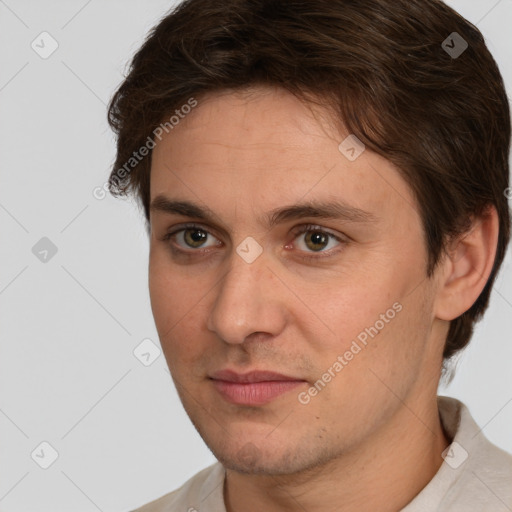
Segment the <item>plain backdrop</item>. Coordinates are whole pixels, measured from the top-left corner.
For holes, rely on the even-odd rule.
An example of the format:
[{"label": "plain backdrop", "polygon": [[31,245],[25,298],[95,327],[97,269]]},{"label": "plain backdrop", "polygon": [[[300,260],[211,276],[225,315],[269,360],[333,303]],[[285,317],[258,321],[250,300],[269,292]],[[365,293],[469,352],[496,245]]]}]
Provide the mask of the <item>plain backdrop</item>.
[{"label": "plain backdrop", "polygon": [[[122,78],[129,60],[149,30],[174,4],[163,0],[66,0],[54,1],[0,0],[0,230],[0,308],[1,314],[0,409],[0,512],[53,512],[126,511],[173,490],[199,470],[215,461],[181,407],[162,355],[147,367],[133,354],[139,343],[148,339],[158,346],[147,290],[148,243],[141,216],[132,202],[107,196],[96,200],[92,191],[105,183],[114,159],[114,140],[106,122],[106,104]],[[490,441],[512,452],[512,265],[509,251],[484,320],[478,325],[473,341],[461,358],[453,383],[439,392],[464,401]],[[502,71],[510,95],[512,80],[512,0],[454,0],[447,2],[480,28]]]}]

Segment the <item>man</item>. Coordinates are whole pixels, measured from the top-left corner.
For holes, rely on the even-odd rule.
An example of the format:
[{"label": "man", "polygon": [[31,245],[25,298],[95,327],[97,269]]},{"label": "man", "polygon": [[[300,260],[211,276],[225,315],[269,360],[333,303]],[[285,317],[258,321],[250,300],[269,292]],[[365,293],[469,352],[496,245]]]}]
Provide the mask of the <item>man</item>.
[{"label": "man", "polygon": [[219,462],[195,475],[181,488],[139,509],[143,511],[275,512],[282,511],[504,511],[512,509],[512,456],[488,442],[461,401],[436,395],[439,379],[452,357],[469,343],[475,323],[484,312],[510,237],[510,214],[507,202],[510,115],[501,75],[478,30],[443,3],[432,0],[188,0],[159,22],[133,60],[130,72],[111,101],[109,120],[118,137],[118,154],[110,182],[113,194],[134,193],[143,208],[150,236],[149,288],[155,323],[173,380],[190,419]]}]

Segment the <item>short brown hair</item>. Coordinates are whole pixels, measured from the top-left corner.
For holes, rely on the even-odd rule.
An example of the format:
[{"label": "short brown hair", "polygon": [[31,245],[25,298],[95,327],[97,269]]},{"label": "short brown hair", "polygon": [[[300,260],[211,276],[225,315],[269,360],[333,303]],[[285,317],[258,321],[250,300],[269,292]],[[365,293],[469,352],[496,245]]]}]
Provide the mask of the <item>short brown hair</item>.
[{"label": "short brown hair", "polygon": [[[494,265],[486,286],[470,309],[451,322],[443,355],[446,360],[469,343],[475,323],[487,308],[492,287],[506,251],[510,235],[510,214],[506,193],[509,186],[510,110],[501,74],[478,29],[439,0],[185,0],[155,26],[132,60],[129,73],[109,104],[109,122],[117,137],[117,157],[108,183],[112,195],[134,193],[149,223],[151,153],[126,170],[126,164],[166,117],[195,97],[218,91],[261,85],[279,86],[307,101],[317,100],[332,111],[345,127],[374,151],[395,164],[415,195],[422,219],[428,256],[427,277],[431,277],[449,238],[465,233],[470,217],[482,215],[493,204],[499,215],[499,237]],[[450,54],[445,46],[454,47],[454,36],[469,45],[461,55]]]}]

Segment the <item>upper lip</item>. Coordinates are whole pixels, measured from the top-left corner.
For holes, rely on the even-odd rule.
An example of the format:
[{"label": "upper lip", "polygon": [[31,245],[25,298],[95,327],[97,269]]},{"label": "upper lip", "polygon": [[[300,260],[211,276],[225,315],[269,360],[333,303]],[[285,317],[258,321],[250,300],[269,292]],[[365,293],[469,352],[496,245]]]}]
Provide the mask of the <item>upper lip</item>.
[{"label": "upper lip", "polygon": [[234,371],[226,369],[213,373],[210,377],[215,380],[219,380],[231,382],[246,383],[250,383],[270,381],[297,381],[304,380],[298,378],[284,375],[276,372],[266,371],[253,371],[242,374]]}]

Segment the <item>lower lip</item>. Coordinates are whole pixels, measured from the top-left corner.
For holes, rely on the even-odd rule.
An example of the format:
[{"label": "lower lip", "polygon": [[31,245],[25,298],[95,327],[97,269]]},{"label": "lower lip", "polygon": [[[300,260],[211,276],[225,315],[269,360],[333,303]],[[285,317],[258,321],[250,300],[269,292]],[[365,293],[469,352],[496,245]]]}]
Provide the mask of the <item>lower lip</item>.
[{"label": "lower lip", "polygon": [[213,383],[217,390],[228,402],[239,405],[263,405],[304,383],[304,381],[270,381],[247,383],[238,383],[219,380],[213,380]]}]

